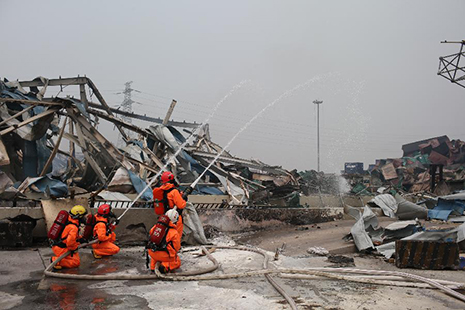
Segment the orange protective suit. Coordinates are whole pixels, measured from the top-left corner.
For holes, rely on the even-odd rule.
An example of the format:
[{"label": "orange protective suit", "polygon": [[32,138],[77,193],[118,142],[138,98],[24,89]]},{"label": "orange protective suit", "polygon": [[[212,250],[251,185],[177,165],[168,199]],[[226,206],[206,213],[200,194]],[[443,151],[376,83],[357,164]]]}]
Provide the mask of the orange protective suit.
[{"label": "orange protective suit", "polygon": [[[164,267],[167,271],[171,271],[177,269],[181,266],[181,261],[177,254],[181,247],[181,239],[176,226],[170,221],[168,231],[166,237],[167,251],[162,250],[160,251],[154,251],[150,249],[147,251],[151,258],[150,267],[151,270],[154,270],[157,262],[159,261]],[[155,228],[155,226],[153,226],[150,231],[150,235],[152,235]]]},{"label": "orange protective suit", "polygon": [[[76,250],[79,244],[77,241],[78,237],[79,229],[79,219],[72,219],[71,216],[68,216],[68,223],[65,227],[61,235],[61,243],[63,247],[56,245],[52,246],[52,250],[56,256],[51,257],[54,262],[58,257],[62,255],[68,251],[72,251]],[[80,255],[76,252],[72,253],[61,260],[57,265],[66,268],[77,268],[80,264]]]},{"label": "orange protective suit", "polygon": [[114,232],[109,230],[107,226],[108,224],[108,219],[102,216],[96,215],[95,218],[97,223],[95,224],[93,232],[94,238],[99,240],[99,242],[92,245],[95,254],[102,256],[110,256],[116,254],[120,251],[120,248],[114,244],[115,240],[116,240],[116,236]]},{"label": "orange protective suit", "polygon": [[[174,208],[175,205],[179,211],[177,212],[180,213],[183,211],[181,210],[185,208],[186,202],[182,197],[178,189],[176,189],[174,184],[170,183],[164,183],[160,188],[165,191],[174,188],[174,189],[169,192],[168,191],[167,197],[170,209]],[[182,238],[183,230],[183,222],[181,214],[180,215],[178,221],[176,224],[176,230],[177,230],[180,237],[181,238]]]}]

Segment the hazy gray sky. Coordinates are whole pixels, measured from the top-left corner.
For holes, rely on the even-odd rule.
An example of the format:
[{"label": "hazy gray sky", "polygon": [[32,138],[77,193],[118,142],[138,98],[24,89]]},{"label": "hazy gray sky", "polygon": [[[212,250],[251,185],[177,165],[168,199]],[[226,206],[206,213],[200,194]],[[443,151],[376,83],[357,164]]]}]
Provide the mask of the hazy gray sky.
[{"label": "hazy gray sky", "polygon": [[[319,99],[324,101],[320,111],[321,169],[330,172],[342,170],[344,161],[363,161],[366,166],[377,158],[400,157],[402,144],[434,136],[446,134],[451,138],[465,139],[463,124],[465,90],[436,75],[440,56],[458,52],[458,45],[440,44],[442,40],[465,40],[465,1],[392,1],[153,1],[0,1],[0,26],[2,30],[0,54],[0,78],[27,80],[40,76],[51,78],[86,75],[92,79],[111,105],[119,105],[123,98],[119,94],[126,81],[134,81],[133,88],[142,91],[134,95],[134,111],[160,117],[165,115],[172,98],[179,100],[172,118],[179,120],[203,122],[213,106],[243,80],[251,81],[227,99],[211,121],[211,133],[214,141],[223,146],[255,114],[289,89],[313,79],[307,86],[297,90],[268,110],[239,137],[229,148],[233,155],[245,158],[254,158],[289,169],[316,169],[316,110],[312,101]],[[111,127],[102,125],[100,129],[109,137],[116,135]],[[65,94],[76,93],[67,89]]]}]

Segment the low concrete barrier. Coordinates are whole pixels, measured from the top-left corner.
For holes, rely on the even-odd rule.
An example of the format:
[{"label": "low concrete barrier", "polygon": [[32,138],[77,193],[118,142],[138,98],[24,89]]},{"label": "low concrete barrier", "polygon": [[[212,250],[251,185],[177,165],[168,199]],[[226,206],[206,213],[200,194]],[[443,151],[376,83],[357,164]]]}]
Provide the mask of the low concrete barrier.
[{"label": "low concrete barrier", "polygon": [[[300,196],[300,204],[305,207],[294,208],[263,206],[259,208],[250,208],[246,206],[228,209],[227,204],[228,196],[224,195],[211,196],[191,195],[188,200],[198,206],[208,206],[196,208],[204,225],[210,225],[224,231],[240,231],[264,228],[273,225],[293,224],[300,225],[330,221],[344,217],[343,203],[356,207],[361,207],[372,198],[371,196],[363,197],[343,197],[332,195],[324,195]],[[0,207],[0,219],[24,214],[36,219],[40,219],[33,231],[33,238],[45,238],[49,227],[60,210],[70,210],[75,204],[80,204],[88,208],[87,198],[67,199],[44,200],[41,207]],[[145,229],[149,230],[156,222],[157,217],[152,208],[147,209],[133,208],[125,215],[116,229],[116,233],[122,236],[133,232],[135,226],[139,226],[139,234]],[[125,209],[114,208],[114,212],[118,217]],[[219,204],[227,207],[215,209]],[[91,208],[91,212],[95,213],[97,209]],[[207,208],[210,204],[213,208]]]}]

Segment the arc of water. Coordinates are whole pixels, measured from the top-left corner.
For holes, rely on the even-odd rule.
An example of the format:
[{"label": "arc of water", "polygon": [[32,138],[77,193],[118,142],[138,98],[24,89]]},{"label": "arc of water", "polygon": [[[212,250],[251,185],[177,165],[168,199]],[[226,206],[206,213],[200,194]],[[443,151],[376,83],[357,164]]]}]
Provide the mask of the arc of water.
[{"label": "arc of water", "polygon": [[215,157],[210,163],[207,167],[191,185],[193,189],[195,186],[203,176],[211,167],[231,144],[245,129],[265,112],[269,108],[273,106],[278,102],[289,96],[294,92],[304,87],[306,87],[318,80],[320,80],[320,77],[316,77],[303,83],[298,85],[282,94],[276,99],[272,102],[266,106],[247,122],[231,139],[227,144]]},{"label": "arc of water", "polygon": [[126,210],[118,217],[118,222],[134,204],[143,194],[159,177],[163,171],[165,171],[169,164],[177,157],[187,144],[191,138],[195,135],[201,127],[208,123],[208,122],[214,115],[218,109],[228,98],[245,85],[251,81],[249,80],[243,80],[238,84],[233,87],[230,92],[223,97],[215,106],[211,113],[207,117],[205,121],[195,128],[185,141],[181,144],[173,155],[169,158],[165,164],[160,170],[150,181],[147,185],[137,196],[130,204]]}]

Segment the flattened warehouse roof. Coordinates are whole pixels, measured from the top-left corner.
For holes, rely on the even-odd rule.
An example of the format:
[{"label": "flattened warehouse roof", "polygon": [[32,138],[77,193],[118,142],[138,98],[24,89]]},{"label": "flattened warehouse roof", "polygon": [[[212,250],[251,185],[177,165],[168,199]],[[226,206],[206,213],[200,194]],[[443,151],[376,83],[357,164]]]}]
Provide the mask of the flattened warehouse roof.
[{"label": "flattened warehouse roof", "polygon": [[[229,194],[233,201],[245,203],[252,199],[254,191],[267,191],[266,195],[256,197],[284,197],[301,188],[308,182],[297,174],[277,166],[268,165],[258,160],[247,160],[233,156],[226,152],[216,159],[223,148],[211,140],[208,125],[169,120],[172,108],[163,119],[152,115],[142,115],[110,108],[94,83],[88,77],[49,79],[40,77],[30,81],[0,81],[0,168],[11,181],[4,184],[23,183],[20,189],[21,195],[30,191],[43,194],[47,197],[62,197],[70,192],[64,190],[71,187],[81,188],[78,192],[91,192],[107,188],[114,178],[129,175],[127,179],[121,180],[122,190],[140,192],[151,178],[157,174],[167,162],[171,161],[169,168],[183,185],[193,182],[213,160],[217,161],[196,188],[197,193],[212,194]],[[98,131],[98,125],[102,119],[115,125],[126,145],[120,149]],[[78,86],[79,99],[67,97],[46,97],[47,88],[64,86]],[[34,186],[27,178],[46,177],[63,190],[53,191]],[[193,128],[193,139],[172,162],[171,157],[187,138],[174,127]],[[141,128],[129,122],[129,117],[154,123],[148,128]],[[56,154],[60,154],[60,173],[53,173],[53,166],[58,164]],[[99,102],[93,102],[87,98],[88,89]],[[69,141],[69,147],[63,147],[62,139]],[[144,199],[151,199],[146,194]]]}]

